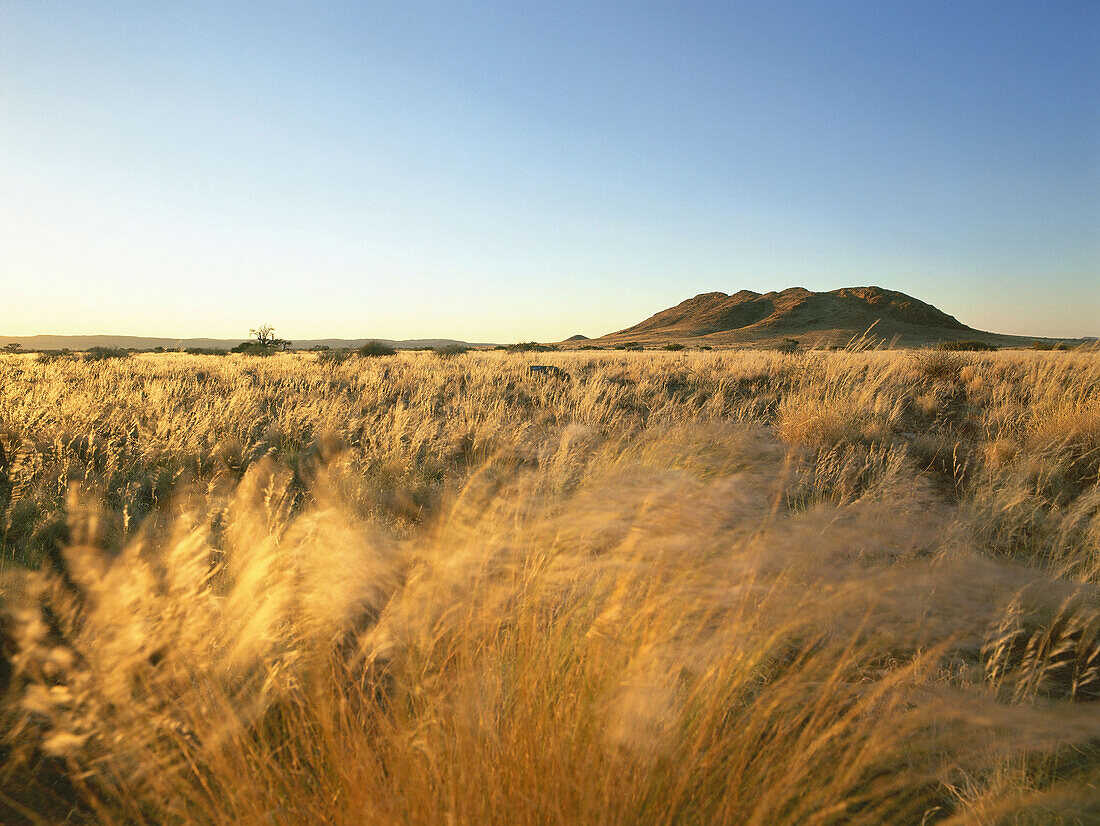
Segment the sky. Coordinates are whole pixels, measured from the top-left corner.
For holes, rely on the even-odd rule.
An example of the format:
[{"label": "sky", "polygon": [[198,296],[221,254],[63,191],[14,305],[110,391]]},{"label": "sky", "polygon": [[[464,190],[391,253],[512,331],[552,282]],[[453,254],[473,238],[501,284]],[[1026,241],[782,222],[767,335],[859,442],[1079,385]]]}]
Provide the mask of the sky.
[{"label": "sky", "polygon": [[701,292],[877,285],[911,294],[980,329],[1037,336],[1100,335],[1100,2],[598,2],[205,2],[0,0],[0,334],[80,333],[236,337],[265,322],[285,338],[440,337],[500,342],[610,333]]}]

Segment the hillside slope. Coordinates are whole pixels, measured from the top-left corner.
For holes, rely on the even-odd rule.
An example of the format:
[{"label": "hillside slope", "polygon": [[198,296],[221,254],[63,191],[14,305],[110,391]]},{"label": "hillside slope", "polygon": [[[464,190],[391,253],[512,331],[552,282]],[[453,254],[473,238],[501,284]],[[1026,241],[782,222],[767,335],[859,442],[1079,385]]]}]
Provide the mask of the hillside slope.
[{"label": "hillside slope", "polygon": [[655,344],[673,342],[726,346],[779,344],[793,338],[805,345],[843,344],[868,332],[877,340],[911,346],[946,340],[973,339],[1004,346],[1027,344],[1032,339],[974,330],[936,307],[900,292],[874,286],[845,288],[817,293],[800,287],[762,294],[745,289],[731,295],[720,292],[702,293],[632,326],[593,341],[611,344],[627,341]]}]

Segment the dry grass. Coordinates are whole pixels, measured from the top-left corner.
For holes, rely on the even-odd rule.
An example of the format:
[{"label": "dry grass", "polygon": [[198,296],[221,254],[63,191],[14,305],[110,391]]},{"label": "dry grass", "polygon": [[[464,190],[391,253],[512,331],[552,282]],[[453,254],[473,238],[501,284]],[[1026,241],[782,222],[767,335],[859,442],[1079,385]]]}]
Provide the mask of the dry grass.
[{"label": "dry grass", "polygon": [[917,354],[903,352],[538,354],[570,372],[572,381],[527,376],[528,355],[494,353],[320,362],[313,356],[137,356],[122,363],[0,358],[3,538],[0,817],[4,822],[266,823],[759,823],[1084,822],[1095,817],[1100,764],[1100,493],[1096,411],[1100,409],[1100,354],[1086,353]]}]

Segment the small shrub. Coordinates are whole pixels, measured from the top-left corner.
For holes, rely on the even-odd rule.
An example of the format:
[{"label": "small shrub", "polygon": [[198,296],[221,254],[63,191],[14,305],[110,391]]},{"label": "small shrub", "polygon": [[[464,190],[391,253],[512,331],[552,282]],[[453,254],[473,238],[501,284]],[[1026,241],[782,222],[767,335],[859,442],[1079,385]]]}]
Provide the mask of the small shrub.
[{"label": "small shrub", "polygon": [[540,342],[529,341],[508,345],[505,349],[509,352],[544,352],[555,351],[559,348],[553,345],[538,343]]},{"label": "small shrub", "polygon": [[272,346],[261,344],[251,341],[246,341],[232,348],[229,352],[253,356],[264,357],[273,355],[278,351]]},{"label": "small shrub", "polygon": [[960,358],[940,349],[933,349],[916,353],[916,370],[926,379],[936,381],[952,381],[957,380],[964,363]]},{"label": "small shrub", "polygon": [[192,347],[188,348],[185,348],[183,352],[190,355],[209,355],[224,356],[228,355],[229,351],[221,348],[213,348]]},{"label": "small shrub", "polygon": [[433,349],[433,352],[438,356],[445,359],[464,354],[468,352],[468,347],[458,344],[447,344]]},{"label": "small shrub", "polygon": [[664,345],[663,349],[667,351],[681,351],[685,349],[685,345],[678,343],[671,343]]},{"label": "small shrub", "polygon": [[379,341],[368,341],[356,350],[357,355],[364,357],[383,357],[396,355],[396,349],[389,345]]},{"label": "small shrub", "polygon": [[110,359],[124,359],[130,357],[131,351],[122,348],[92,347],[87,350],[83,355],[83,361],[96,361]]},{"label": "small shrub", "polygon": [[322,351],[318,351],[317,359],[318,363],[328,365],[337,365],[342,363],[351,357],[351,351],[344,349],[335,350],[327,348]]}]

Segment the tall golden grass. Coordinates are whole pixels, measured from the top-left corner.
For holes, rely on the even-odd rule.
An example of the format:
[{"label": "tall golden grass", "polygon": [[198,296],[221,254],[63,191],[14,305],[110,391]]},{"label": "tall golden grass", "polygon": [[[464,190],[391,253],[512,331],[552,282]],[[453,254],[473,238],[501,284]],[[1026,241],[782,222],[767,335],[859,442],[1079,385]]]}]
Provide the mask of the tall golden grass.
[{"label": "tall golden grass", "polygon": [[[0,358],[3,698],[0,714],[0,818],[3,822],[206,823],[777,823],[1086,822],[1100,817],[1100,353],[684,353],[420,354],[325,363],[302,353],[268,358],[160,355],[94,362]],[[534,358],[566,369],[572,381],[528,375]]]}]

